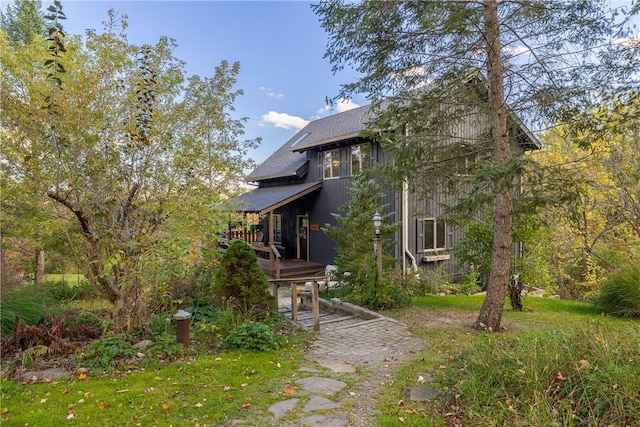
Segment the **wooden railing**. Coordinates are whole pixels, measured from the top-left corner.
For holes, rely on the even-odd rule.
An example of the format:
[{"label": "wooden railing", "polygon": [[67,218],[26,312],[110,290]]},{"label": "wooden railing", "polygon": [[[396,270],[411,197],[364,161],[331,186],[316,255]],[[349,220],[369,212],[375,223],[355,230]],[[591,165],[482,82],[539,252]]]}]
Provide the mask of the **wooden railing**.
[{"label": "wooden railing", "polygon": [[225,237],[230,241],[235,240],[242,240],[247,243],[251,243],[258,242],[262,241],[263,232],[241,231],[229,231],[225,233]]}]

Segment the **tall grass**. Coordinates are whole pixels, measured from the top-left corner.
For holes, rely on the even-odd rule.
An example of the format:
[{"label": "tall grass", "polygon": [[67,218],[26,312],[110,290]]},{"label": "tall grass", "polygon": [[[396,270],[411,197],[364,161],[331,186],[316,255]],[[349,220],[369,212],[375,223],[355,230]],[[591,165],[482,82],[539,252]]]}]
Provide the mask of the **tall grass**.
[{"label": "tall grass", "polygon": [[[420,307],[420,313],[413,312],[413,331],[429,343],[418,360],[406,364],[396,375],[392,384],[383,390],[381,414],[376,421],[378,426],[395,426],[402,417],[402,425],[421,426],[435,425],[536,426],[636,426],[640,421],[640,322],[630,319],[621,319],[604,316],[591,304],[542,298],[524,299],[525,311],[516,313],[506,308],[503,321],[508,333],[487,333],[474,331],[464,324],[419,326],[421,316],[436,318],[451,318],[476,312],[481,301],[475,297],[419,297],[413,309]],[[415,385],[419,376],[428,379],[428,383],[441,393],[436,399],[425,402],[407,402],[406,390]],[[402,320],[402,313],[396,315]]]},{"label": "tall grass", "polygon": [[0,300],[0,309],[1,333],[3,339],[11,335],[17,319],[27,324],[32,325],[37,323],[44,315],[48,313],[48,307],[51,302],[50,296],[46,289],[33,285],[18,288],[2,293]]},{"label": "tall grass", "polygon": [[640,265],[624,267],[618,271],[610,278],[605,283],[600,294],[595,301],[597,306],[605,312],[616,316],[625,317],[640,317]]}]

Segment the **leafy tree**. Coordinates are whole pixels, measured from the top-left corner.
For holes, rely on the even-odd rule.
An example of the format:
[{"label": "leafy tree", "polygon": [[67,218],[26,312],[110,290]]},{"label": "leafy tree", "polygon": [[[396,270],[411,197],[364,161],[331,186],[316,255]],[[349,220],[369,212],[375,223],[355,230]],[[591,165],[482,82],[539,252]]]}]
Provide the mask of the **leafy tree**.
[{"label": "leafy tree", "polygon": [[[331,0],[313,6],[330,38],[326,55],[338,70],[350,64],[362,75],[356,81],[343,86],[342,97],[358,92],[366,93],[378,107],[387,99],[373,129],[390,129],[406,123],[406,131],[383,135],[382,143],[394,159],[387,171],[397,184],[408,180],[411,188],[434,189],[433,184],[448,181],[444,188],[470,188],[456,181],[461,166],[482,159],[472,171],[476,179],[469,191],[477,205],[492,203],[494,215],[492,255],[487,293],[475,327],[499,331],[509,281],[516,178],[526,163],[519,159],[513,145],[522,138],[509,113],[513,111],[532,125],[547,126],[560,120],[567,122],[597,98],[607,99],[628,88],[633,79],[637,46],[612,42],[628,35],[628,17],[639,10],[610,10],[607,2],[588,0],[567,3],[548,0],[521,2],[491,0],[462,2],[445,0],[424,2],[354,2]],[[478,71],[482,77],[478,79],[471,74]],[[475,135],[467,129],[479,129]]]},{"label": "leafy tree", "polygon": [[[222,61],[211,78],[192,77],[185,81],[184,63],[172,55],[176,41],[162,36],[155,45],[136,46],[129,43],[124,32],[127,19],[110,10],[104,33],[87,30],[86,43],[66,35],[60,23],[65,17],[60,2],[50,6],[51,27],[46,50],[34,46],[28,59],[21,56],[2,37],[2,115],[3,138],[14,142],[3,146],[6,173],[16,180],[31,183],[54,204],[61,222],[74,224],[72,230],[83,242],[77,253],[82,257],[81,268],[88,279],[102,290],[116,307],[115,328],[120,330],[134,327],[148,319],[149,302],[159,276],[167,280],[184,276],[198,257],[202,241],[223,219],[218,210],[235,191],[228,184],[239,179],[250,162],[242,157],[257,141],[241,141],[243,119],[232,119],[233,102],[242,92],[233,90],[240,65]],[[23,70],[35,61],[41,65],[28,74]]]}]

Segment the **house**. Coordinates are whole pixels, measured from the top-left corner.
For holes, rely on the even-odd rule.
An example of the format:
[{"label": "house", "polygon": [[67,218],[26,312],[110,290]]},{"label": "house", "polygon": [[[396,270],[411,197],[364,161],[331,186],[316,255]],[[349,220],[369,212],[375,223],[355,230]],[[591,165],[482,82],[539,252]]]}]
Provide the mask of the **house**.
[{"label": "house", "polygon": [[[336,224],[331,214],[349,200],[349,178],[364,169],[390,160],[379,144],[363,137],[362,133],[373,116],[370,107],[364,106],[310,122],[248,175],[248,181],[256,184],[257,188],[236,198],[237,209],[242,212],[256,214],[262,219],[259,228],[265,229],[263,247],[274,248],[279,261],[293,260],[314,263],[317,271],[334,262],[336,255],[333,241],[320,230],[327,224]],[[460,272],[452,251],[453,244],[460,238],[460,232],[437,220],[441,212],[440,204],[445,196],[437,193],[430,198],[420,198],[406,190],[396,191],[389,189],[384,192],[383,201],[393,220],[402,224],[395,237],[394,256],[403,269],[427,267],[444,263],[449,274],[454,275]],[[517,144],[523,151],[540,148],[538,141],[517,121],[522,128]],[[460,132],[472,133],[487,132],[486,128],[480,129],[476,121],[460,125]],[[275,277],[281,274],[274,266],[274,255],[271,254],[271,266],[265,268],[268,275]]]}]

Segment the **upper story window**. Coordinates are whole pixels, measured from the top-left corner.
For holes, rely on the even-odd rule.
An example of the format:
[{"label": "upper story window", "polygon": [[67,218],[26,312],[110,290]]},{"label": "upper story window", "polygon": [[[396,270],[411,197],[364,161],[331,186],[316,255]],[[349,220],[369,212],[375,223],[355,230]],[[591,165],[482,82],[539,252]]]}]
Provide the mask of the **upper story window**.
[{"label": "upper story window", "polygon": [[371,147],[369,143],[363,144],[355,145],[351,147],[351,174],[354,175],[366,169],[370,166],[371,158]]},{"label": "upper story window", "polygon": [[323,153],[323,179],[338,178],[340,175],[340,150],[331,150]]}]

